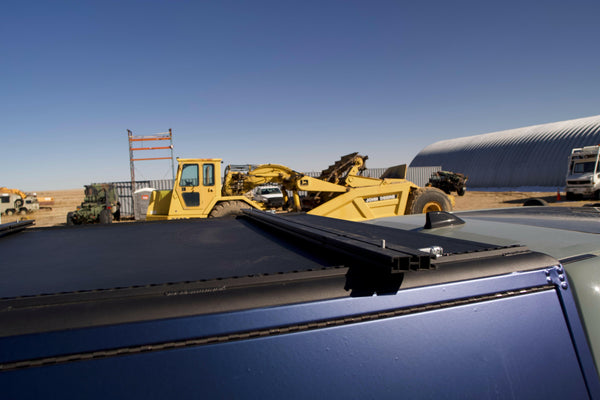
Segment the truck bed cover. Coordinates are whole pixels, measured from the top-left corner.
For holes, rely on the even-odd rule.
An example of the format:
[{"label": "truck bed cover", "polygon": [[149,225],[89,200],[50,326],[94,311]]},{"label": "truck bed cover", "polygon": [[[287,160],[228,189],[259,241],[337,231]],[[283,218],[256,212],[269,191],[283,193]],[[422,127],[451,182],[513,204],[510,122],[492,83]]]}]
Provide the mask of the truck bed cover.
[{"label": "truck bed cover", "polygon": [[[62,398],[101,397],[148,397],[217,398],[246,397],[286,398],[326,397],[388,397],[475,398],[569,396],[576,398],[599,398],[598,378],[569,286],[558,260],[522,246],[504,246],[300,214],[282,216],[250,211],[242,218],[29,229],[0,236],[0,253],[4,258],[0,271],[0,383],[8,397],[35,398],[48,389]],[[559,369],[560,380],[547,377],[550,364]],[[429,252],[432,247],[444,249],[438,257]]]},{"label": "truck bed cover", "polygon": [[[431,273],[401,276],[403,288],[433,284],[556,265],[556,260],[539,253],[533,253],[522,247],[504,247],[471,241],[443,238],[431,235],[302,214],[279,216],[249,211],[248,216],[259,216],[258,223],[248,218],[175,221],[30,229],[2,238],[0,248],[4,262],[0,272],[0,301],[5,312],[0,312],[0,337],[12,334],[195,314],[206,312],[226,311],[346,296],[363,292],[370,288],[349,288],[349,269],[359,265],[361,270],[371,269],[370,275],[394,283],[387,277],[392,265],[404,264],[406,268],[432,269]],[[442,247],[447,255],[442,259],[432,262],[429,252],[419,251],[434,246]],[[283,223],[295,232],[264,224],[273,221]],[[452,256],[462,258],[460,263],[452,263]],[[149,307],[150,303],[161,307]]]}]

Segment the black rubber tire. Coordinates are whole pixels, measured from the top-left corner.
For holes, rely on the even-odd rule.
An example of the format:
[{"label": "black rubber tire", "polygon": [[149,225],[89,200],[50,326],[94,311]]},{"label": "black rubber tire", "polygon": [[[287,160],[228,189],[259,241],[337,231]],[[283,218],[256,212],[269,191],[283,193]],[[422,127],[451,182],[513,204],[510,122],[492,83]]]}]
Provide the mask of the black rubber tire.
[{"label": "black rubber tire", "polygon": [[548,206],[548,204],[545,200],[538,198],[532,198],[534,199],[529,199],[524,202],[523,205],[524,206]]},{"label": "black rubber tire", "polygon": [[596,200],[600,200],[600,190],[598,190],[593,193],[593,199]]},{"label": "black rubber tire", "polygon": [[434,211],[452,211],[452,205],[450,199],[442,190],[431,187],[427,187],[423,188],[419,188],[411,192],[408,201],[406,214],[419,214]]},{"label": "black rubber tire", "polygon": [[74,213],[73,212],[69,212],[67,215],[66,220],[66,225],[74,225],[74,221],[73,217]]},{"label": "black rubber tire", "polygon": [[8,210],[5,210],[5,215],[8,216],[12,216],[14,214],[14,210],[10,209],[6,209]]},{"label": "black rubber tire", "polygon": [[16,199],[14,203],[15,209],[19,210],[19,208],[23,206],[23,200],[21,199]]},{"label": "black rubber tire", "polygon": [[242,209],[250,209],[251,207],[250,205],[244,202],[240,201],[225,201],[217,204],[209,214],[209,218],[226,217],[234,217],[240,215]]},{"label": "black rubber tire", "polygon": [[28,212],[29,211],[25,208],[21,208],[20,210],[19,208],[19,214],[22,215],[26,215]]},{"label": "black rubber tire", "polygon": [[113,219],[112,213],[108,209],[104,209],[100,212],[99,216],[99,220],[100,224],[111,224]]},{"label": "black rubber tire", "polygon": [[464,196],[464,195],[466,191],[466,187],[462,186],[464,187],[460,187],[457,191],[458,196]]}]

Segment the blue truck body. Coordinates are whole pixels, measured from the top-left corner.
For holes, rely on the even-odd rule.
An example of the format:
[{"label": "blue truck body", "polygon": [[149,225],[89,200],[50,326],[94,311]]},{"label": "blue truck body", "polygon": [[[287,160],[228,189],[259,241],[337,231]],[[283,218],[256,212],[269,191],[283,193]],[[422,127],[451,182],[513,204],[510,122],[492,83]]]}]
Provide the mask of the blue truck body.
[{"label": "blue truck body", "polygon": [[[600,384],[592,352],[565,267],[555,258],[521,246],[498,246],[470,240],[444,239],[425,233],[309,216],[282,217],[249,211],[246,218],[23,230],[0,237],[0,252],[5,260],[0,274],[0,387],[3,398],[280,398],[413,398],[417,399],[600,398]],[[166,250],[140,258],[141,245],[160,232],[167,235]],[[442,256],[427,252],[440,242],[445,250]],[[81,244],[70,254],[65,253],[66,243]],[[40,265],[42,258],[54,260]]]}]

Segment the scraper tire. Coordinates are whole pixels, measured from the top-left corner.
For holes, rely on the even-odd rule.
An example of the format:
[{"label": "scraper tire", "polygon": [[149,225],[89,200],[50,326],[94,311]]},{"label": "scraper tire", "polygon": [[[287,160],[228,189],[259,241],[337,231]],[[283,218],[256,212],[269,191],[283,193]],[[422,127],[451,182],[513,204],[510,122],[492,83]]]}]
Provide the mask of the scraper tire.
[{"label": "scraper tire", "polygon": [[433,211],[452,211],[452,205],[450,199],[444,192],[439,189],[431,187],[427,187],[425,188],[420,188],[415,190],[410,194],[407,206],[407,214],[416,214],[425,213]]},{"label": "scraper tire", "polygon": [[241,214],[241,209],[248,209],[252,207],[248,204],[241,201],[227,201],[219,203],[215,206],[209,215],[209,218],[226,217],[234,217]]},{"label": "scraper tire", "polygon": [[524,202],[523,205],[524,206],[548,206],[548,204],[545,200],[538,198],[532,198],[534,199],[529,199]]}]

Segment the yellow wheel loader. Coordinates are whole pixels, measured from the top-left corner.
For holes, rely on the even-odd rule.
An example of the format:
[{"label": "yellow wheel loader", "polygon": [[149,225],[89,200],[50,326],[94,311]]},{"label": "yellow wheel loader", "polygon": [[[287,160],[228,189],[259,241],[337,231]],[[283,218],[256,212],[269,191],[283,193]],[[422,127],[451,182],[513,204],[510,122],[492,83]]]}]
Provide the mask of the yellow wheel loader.
[{"label": "yellow wheel loader", "polygon": [[295,171],[285,166],[274,164],[267,164],[255,166],[228,166],[221,184],[221,159],[178,159],[178,171],[173,190],[158,190],[153,192],[147,213],[147,220],[219,217],[238,214],[242,208],[266,209],[266,205],[251,199],[248,195],[255,187],[271,184],[280,186],[284,195],[284,202],[286,211],[305,211],[310,214],[354,221],[360,221],[384,217],[433,211],[452,211],[453,199],[437,188],[422,188],[405,179],[405,166],[392,167],[381,179],[361,176],[367,157],[353,153],[343,157],[321,173],[320,177],[312,177]]}]

